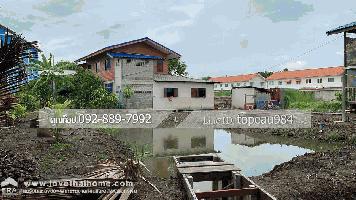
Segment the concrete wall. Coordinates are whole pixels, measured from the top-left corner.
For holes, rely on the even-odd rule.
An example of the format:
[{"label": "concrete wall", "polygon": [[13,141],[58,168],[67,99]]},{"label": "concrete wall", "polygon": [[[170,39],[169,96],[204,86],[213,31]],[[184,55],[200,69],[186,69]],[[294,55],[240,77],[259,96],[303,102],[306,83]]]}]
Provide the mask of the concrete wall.
[{"label": "concrete wall", "polygon": [[314,93],[315,99],[323,101],[328,101],[335,100],[336,98],[336,93],[340,93],[343,91],[339,90],[316,90],[318,91],[313,91]]},{"label": "concrete wall", "polygon": [[[329,77],[316,77],[310,78],[292,79],[274,80],[270,80],[267,82],[268,86],[268,88],[289,88],[293,89],[310,88],[316,88],[314,89],[320,88],[324,88],[337,87],[341,88],[342,86],[342,81],[341,76],[331,76]],[[328,78],[334,78],[334,82],[328,82]],[[317,79],[318,79],[320,78],[322,79],[322,83],[318,83]],[[311,83],[306,83],[306,79],[311,79]],[[300,84],[296,84],[297,80],[301,80]],[[287,84],[287,80],[288,81],[291,80],[291,84]]]},{"label": "concrete wall", "polygon": [[[123,103],[127,109],[138,109],[153,108],[153,95],[152,97],[153,89],[153,80],[154,66],[157,61],[155,60],[141,60],[131,59],[131,62],[127,62],[127,59],[121,59],[121,92],[127,86],[131,86],[135,94],[128,99],[124,99]],[[144,65],[142,66],[137,66],[136,64],[143,61]]]},{"label": "concrete wall", "polygon": [[[255,98],[252,96],[250,95],[255,95],[255,89],[253,88],[236,88],[232,90],[232,104],[231,102],[232,108],[244,109],[245,107],[245,103],[248,104],[254,104],[255,102]],[[247,96],[246,97],[246,103],[245,100],[245,95],[249,95]]]},{"label": "concrete wall", "polygon": [[[192,82],[155,82],[153,86],[153,110],[187,110],[208,109],[214,109],[214,95],[213,84],[202,83]],[[191,88],[206,88],[206,98],[191,98]],[[168,97],[164,97],[164,88],[178,88],[178,97],[171,98],[171,102]]]}]

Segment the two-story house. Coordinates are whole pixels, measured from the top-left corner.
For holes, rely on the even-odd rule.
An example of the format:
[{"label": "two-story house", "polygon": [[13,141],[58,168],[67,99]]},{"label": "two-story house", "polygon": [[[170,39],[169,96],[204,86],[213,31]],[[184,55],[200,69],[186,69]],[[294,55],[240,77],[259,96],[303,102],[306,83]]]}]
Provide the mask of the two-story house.
[{"label": "two-story house", "polygon": [[232,76],[216,77],[208,79],[216,82],[214,85],[214,89],[215,91],[224,90],[230,90],[235,87],[249,87],[266,88],[266,83],[265,78],[258,73],[254,73],[252,74],[248,74]]},{"label": "two-story house", "polygon": [[[100,77],[108,90],[118,95],[125,108],[136,109],[170,110],[189,109],[213,109],[214,105],[213,82],[178,76],[169,75],[168,68],[169,59],[178,59],[182,56],[174,51],[146,37],[140,39],[109,46],[94,52],[75,61]],[[134,94],[129,98],[123,98],[123,91],[127,86],[133,89]]]},{"label": "two-story house", "polygon": [[308,69],[289,71],[274,72],[271,76],[267,77],[267,82],[268,88],[287,88],[303,90],[313,89],[332,88],[337,90],[341,90],[342,86],[342,75],[344,71],[344,67],[340,66],[341,67],[332,67],[324,68]]}]

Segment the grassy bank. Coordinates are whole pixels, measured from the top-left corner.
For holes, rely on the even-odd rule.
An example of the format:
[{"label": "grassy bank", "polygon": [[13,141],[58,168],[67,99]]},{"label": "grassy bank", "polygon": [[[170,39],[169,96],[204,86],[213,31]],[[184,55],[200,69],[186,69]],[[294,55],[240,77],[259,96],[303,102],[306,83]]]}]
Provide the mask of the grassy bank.
[{"label": "grassy bank", "polygon": [[288,109],[295,109],[306,110],[316,112],[339,112],[341,109],[341,105],[342,107],[341,101],[337,100],[333,101],[324,101],[316,100],[314,96],[313,92],[304,91],[300,91],[291,89],[288,89],[284,91],[284,107]]}]

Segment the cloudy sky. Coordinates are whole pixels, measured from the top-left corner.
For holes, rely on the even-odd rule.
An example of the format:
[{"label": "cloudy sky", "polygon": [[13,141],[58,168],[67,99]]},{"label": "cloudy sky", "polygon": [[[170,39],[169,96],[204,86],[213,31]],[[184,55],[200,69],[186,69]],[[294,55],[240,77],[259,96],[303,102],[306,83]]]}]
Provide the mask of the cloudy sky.
[{"label": "cloudy sky", "polygon": [[57,59],[73,60],[106,46],[144,37],[148,37],[182,54],[182,58],[188,65],[189,74],[196,77],[207,76],[230,75],[268,70],[280,70],[284,68],[295,69],[342,65],[343,61],[343,44],[341,36],[326,36],[325,32],[340,25],[356,21],[356,0],[350,0],[192,0],[71,0],[0,0],[0,23],[9,27],[25,36],[29,40],[39,40],[42,49],[46,54],[53,53]]}]

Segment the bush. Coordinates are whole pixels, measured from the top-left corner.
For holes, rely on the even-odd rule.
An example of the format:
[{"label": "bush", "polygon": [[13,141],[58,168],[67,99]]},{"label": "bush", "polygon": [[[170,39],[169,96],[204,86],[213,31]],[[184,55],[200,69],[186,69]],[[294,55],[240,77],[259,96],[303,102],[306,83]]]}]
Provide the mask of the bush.
[{"label": "bush", "polygon": [[102,81],[90,71],[82,69],[77,72],[72,78],[72,87],[69,96],[73,103],[73,107],[79,109],[94,109],[103,108],[101,109],[118,108],[118,99],[116,95],[108,92],[104,87]]},{"label": "bush", "polygon": [[110,109],[114,109],[118,107],[118,99],[116,95],[114,94],[109,93],[105,88],[98,88],[97,90],[93,91],[92,95],[93,95],[88,105],[88,108],[92,108]]},{"label": "bush", "polygon": [[27,111],[34,111],[40,108],[40,100],[34,95],[28,92],[22,91],[16,95],[16,96],[18,100],[18,103],[23,106],[26,107]]},{"label": "bush", "polygon": [[319,101],[315,102],[294,102],[289,104],[288,108],[293,109],[298,109],[311,111],[316,112],[337,112],[341,110],[341,102],[337,101]]},{"label": "bush", "polygon": [[[30,111],[45,107],[51,107],[51,105],[62,104],[68,101],[72,102],[70,107],[78,109],[110,109],[118,107],[118,99],[115,94],[109,93],[104,87],[102,81],[89,70],[79,69],[76,74],[69,76],[59,76],[51,77],[50,79],[45,76],[41,76],[38,80],[31,81],[30,83],[23,87],[17,96],[19,104],[23,105]],[[53,83],[55,83],[55,87],[53,87]]]},{"label": "bush", "polygon": [[15,105],[11,110],[10,109],[9,116],[14,120],[25,117],[27,113],[27,110],[25,106],[20,104]]}]

